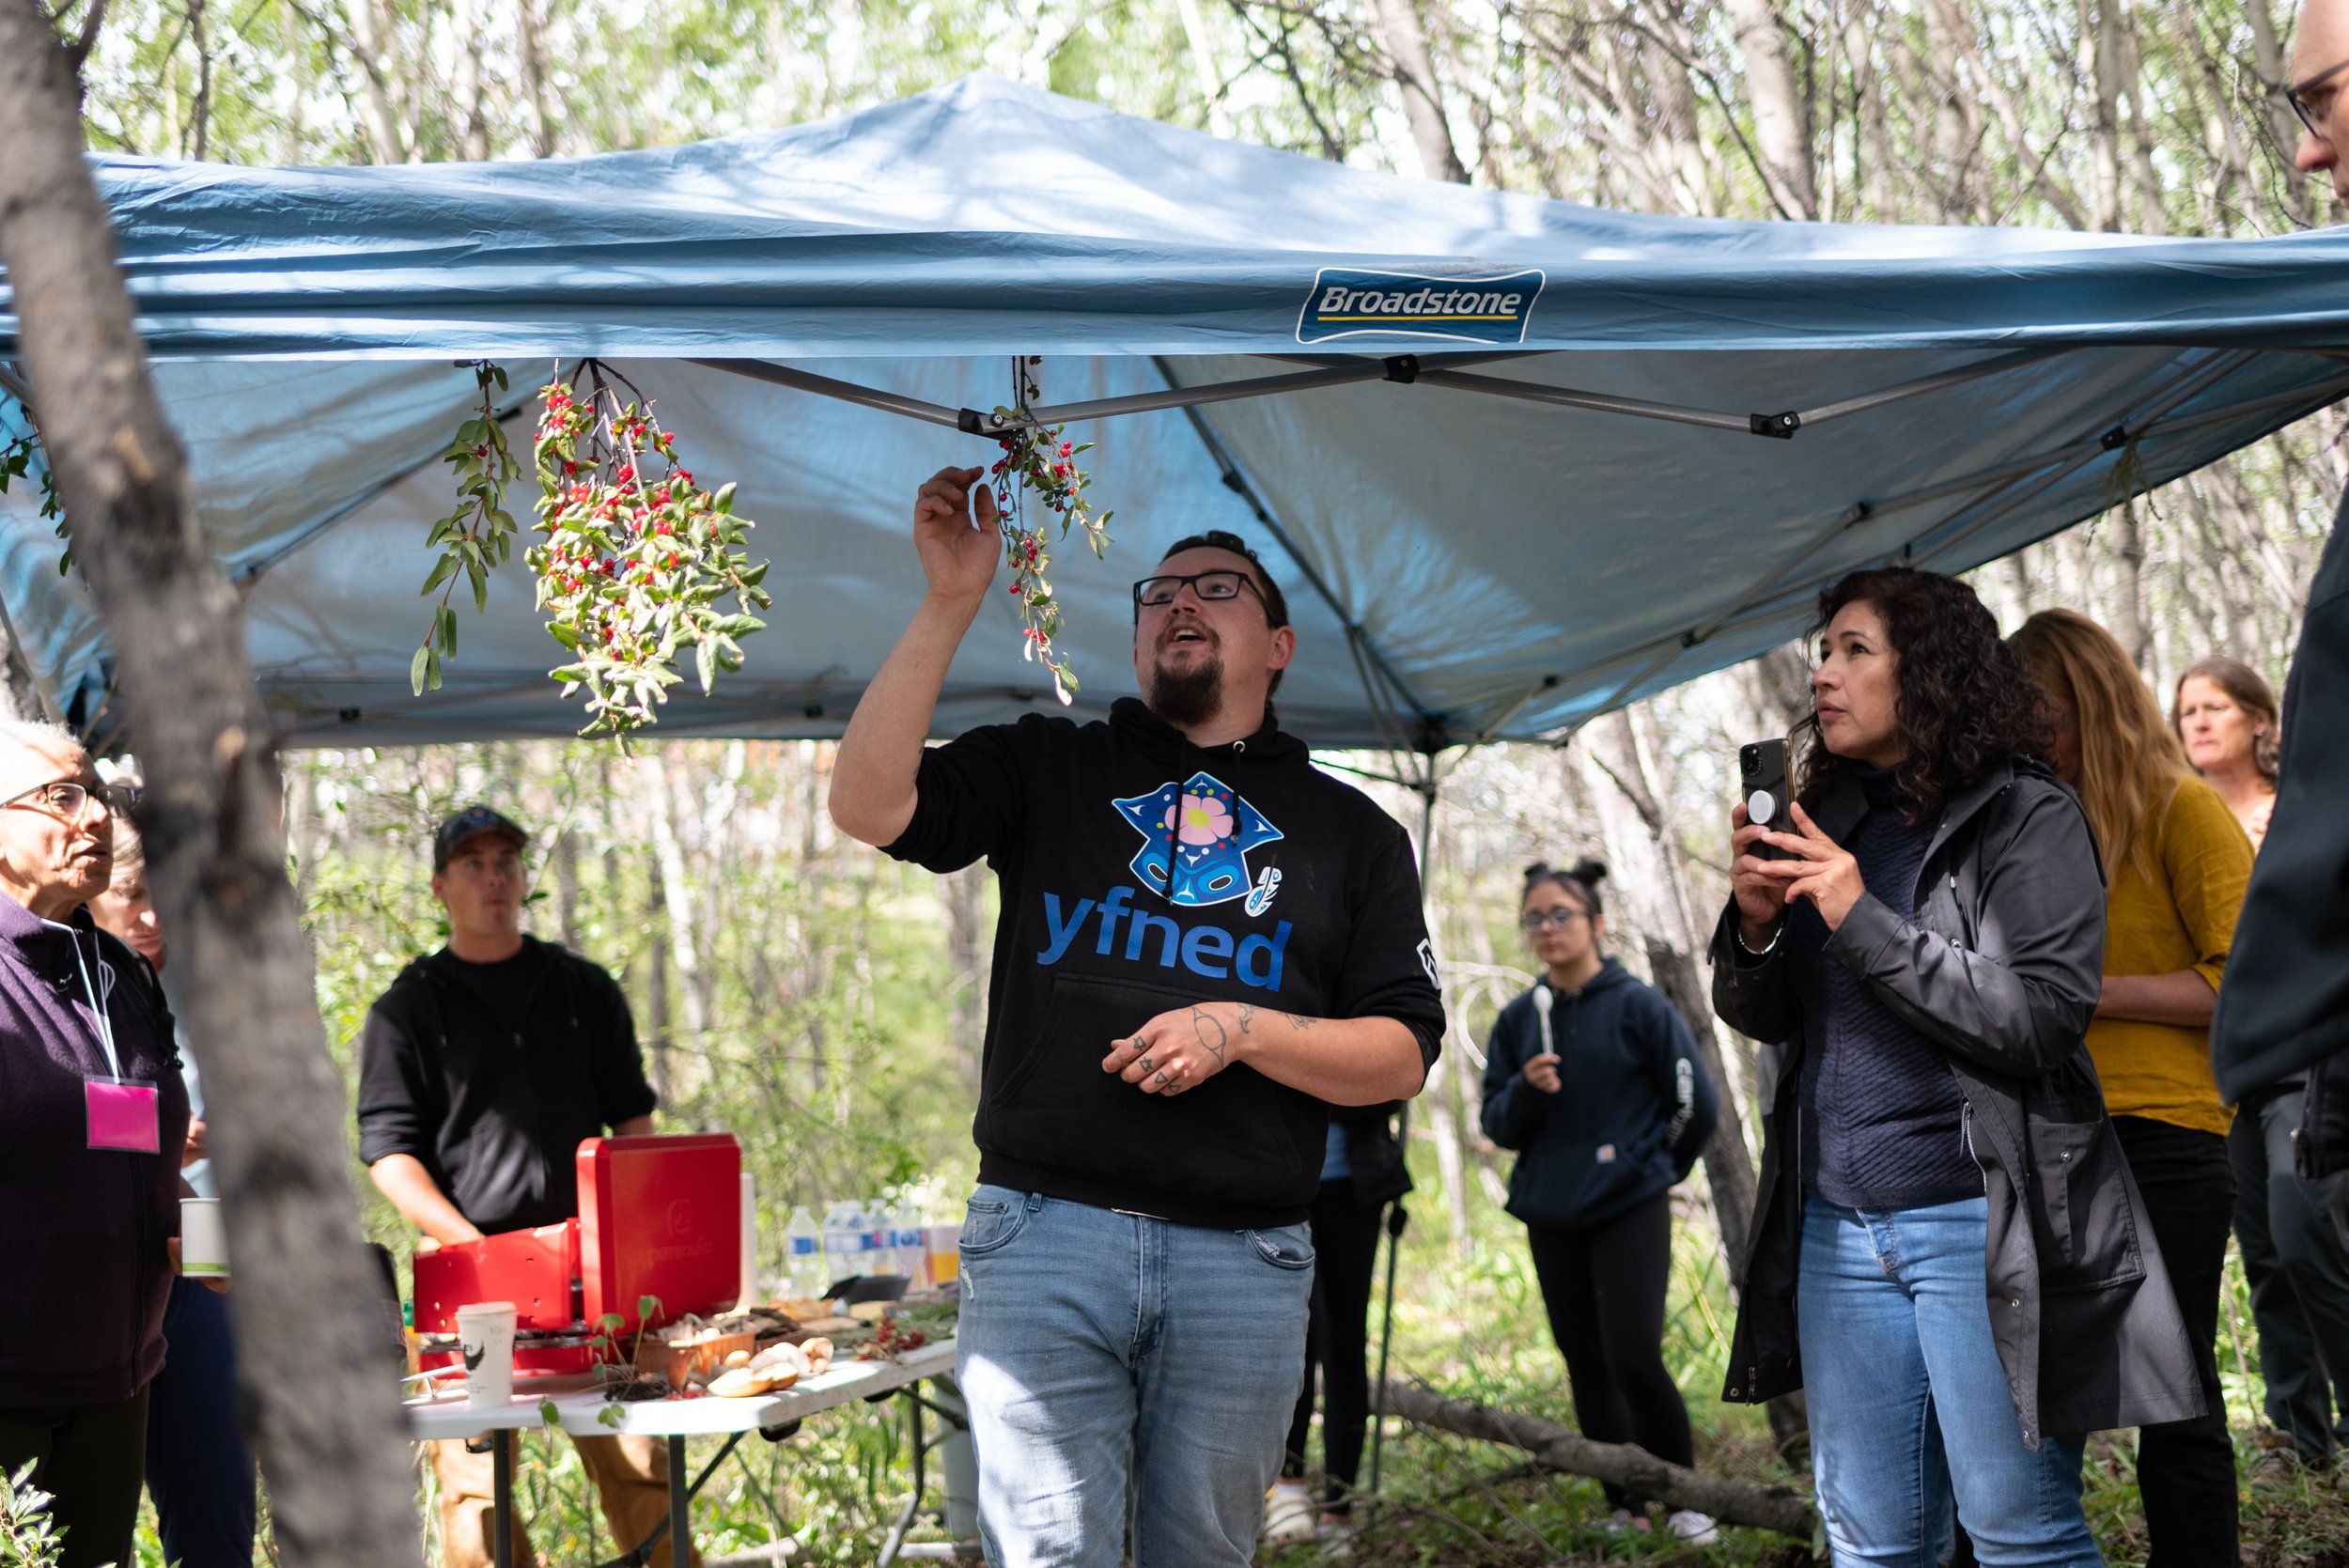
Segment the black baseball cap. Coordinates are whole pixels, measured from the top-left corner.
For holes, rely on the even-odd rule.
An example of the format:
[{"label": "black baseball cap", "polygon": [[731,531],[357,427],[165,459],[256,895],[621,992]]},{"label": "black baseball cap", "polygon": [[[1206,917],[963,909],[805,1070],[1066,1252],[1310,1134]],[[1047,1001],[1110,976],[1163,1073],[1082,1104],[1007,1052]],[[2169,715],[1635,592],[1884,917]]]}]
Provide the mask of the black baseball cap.
[{"label": "black baseball cap", "polygon": [[435,834],[433,867],[436,874],[444,870],[449,862],[465,843],[483,834],[493,833],[506,837],[518,848],[527,844],[528,836],[524,830],[505,815],[487,806],[475,804],[459,811],[445,820]]}]

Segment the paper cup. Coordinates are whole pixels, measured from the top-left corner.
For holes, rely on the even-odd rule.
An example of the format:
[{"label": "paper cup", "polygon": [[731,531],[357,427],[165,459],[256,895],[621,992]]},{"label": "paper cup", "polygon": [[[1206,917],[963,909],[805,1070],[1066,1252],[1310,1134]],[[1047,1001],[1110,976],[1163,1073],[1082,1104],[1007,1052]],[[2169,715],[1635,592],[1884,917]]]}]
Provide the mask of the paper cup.
[{"label": "paper cup", "polygon": [[463,1305],[455,1313],[465,1370],[465,1387],[469,1407],[503,1407],[512,1397],[514,1353],[518,1316],[514,1303],[502,1301]]},{"label": "paper cup", "polygon": [[184,1275],[200,1278],[226,1278],[230,1274],[219,1200],[189,1197],[181,1199],[180,1267]]}]

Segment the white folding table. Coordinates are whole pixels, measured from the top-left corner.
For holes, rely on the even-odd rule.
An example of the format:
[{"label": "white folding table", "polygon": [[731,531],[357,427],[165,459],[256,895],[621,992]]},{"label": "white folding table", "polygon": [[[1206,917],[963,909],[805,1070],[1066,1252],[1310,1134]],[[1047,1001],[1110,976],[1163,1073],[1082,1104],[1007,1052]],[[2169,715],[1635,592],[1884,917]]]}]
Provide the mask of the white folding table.
[{"label": "white folding table", "polygon": [[[914,1493],[878,1560],[884,1565],[894,1561],[921,1499],[924,1484],[923,1405],[914,1385],[953,1372],[956,1343],[950,1337],[889,1359],[843,1361],[789,1389],[754,1398],[696,1397],[611,1404],[593,1387],[550,1395],[521,1391],[504,1407],[477,1408],[459,1399],[414,1398],[406,1403],[410,1434],[415,1439],[464,1439],[546,1425],[543,1405],[551,1399],[560,1427],[576,1434],[660,1436],[668,1438],[668,1519],[606,1568],[644,1564],[662,1536],[690,1544],[690,1501],[745,1436],[758,1430],[780,1441],[807,1417],[844,1404],[903,1392],[914,1396]],[[496,1568],[511,1568],[512,1449],[502,1439],[493,1443],[493,1559]],[[688,1481],[687,1448],[690,1437],[716,1436],[727,1438],[697,1478]],[[620,1412],[609,1425],[600,1419],[607,1409]],[[673,1563],[691,1560],[673,1551]]]}]

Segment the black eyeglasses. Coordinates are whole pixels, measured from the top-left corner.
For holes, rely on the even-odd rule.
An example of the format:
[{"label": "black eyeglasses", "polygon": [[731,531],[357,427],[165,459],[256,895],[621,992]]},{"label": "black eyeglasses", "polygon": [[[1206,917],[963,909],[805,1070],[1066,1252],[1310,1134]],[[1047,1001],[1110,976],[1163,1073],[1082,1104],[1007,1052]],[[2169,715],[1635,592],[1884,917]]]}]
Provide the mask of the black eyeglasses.
[{"label": "black eyeglasses", "polygon": [[128,815],[138,801],[138,791],[131,786],[107,784],[92,789],[73,781],[59,781],[39,784],[0,802],[0,808],[32,803],[68,821],[79,823],[91,799],[96,799],[111,815]]},{"label": "black eyeglasses", "polygon": [[1545,929],[1567,929],[1578,920],[1587,918],[1589,911],[1569,908],[1559,908],[1545,911],[1530,911],[1521,916],[1520,925],[1527,933],[1536,933]]},{"label": "black eyeglasses", "polygon": [[2319,122],[2328,118],[2339,89],[2337,85],[2311,100],[2310,96],[2349,69],[2349,60],[2344,60],[2293,85],[2284,91],[2283,96],[2311,136],[2329,143],[2331,138]]},{"label": "black eyeglasses", "polygon": [[1171,605],[1186,584],[1191,586],[1201,601],[1226,601],[1237,598],[1244,588],[1262,599],[1263,596],[1247,573],[1229,568],[1187,575],[1159,575],[1143,579],[1132,584],[1132,598],[1136,607],[1161,608]]}]

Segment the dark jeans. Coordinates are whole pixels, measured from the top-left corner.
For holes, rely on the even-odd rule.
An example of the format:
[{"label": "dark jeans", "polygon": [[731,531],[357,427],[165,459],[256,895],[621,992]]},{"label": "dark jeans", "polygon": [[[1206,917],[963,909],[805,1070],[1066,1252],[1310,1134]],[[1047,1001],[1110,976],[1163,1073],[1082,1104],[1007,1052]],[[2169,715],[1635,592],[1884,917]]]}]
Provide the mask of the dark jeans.
[{"label": "dark jeans", "polygon": [[2250,1290],[2269,1422],[2290,1437],[2302,1458],[2323,1464],[2349,1436],[2349,1256],[2329,1217],[2342,1177],[2304,1180],[2295,1173],[2292,1135],[2301,1123],[2306,1093],[2297,1087],[2279,1094],[2247,1097],[2229,1137],[2229,1149],[2236,1184],[2235,1229]]},{"label": "dark jeans", "polygon": [[2215,1348],[2226,1243],[2234,1212],[2234,1185],[2225,1137],[2133,1115],[2112,1119],[2138,1186],[2193,1348],[2210,1410],[2201,1418],[2139,1429],[2139,1481],[2149,1537],[2148,1568],[2212,1568],[2238,1561],[2237,1476],[2218,1379]]},{"label": "dark jeans", "polygon": [[[1595,1228],[1573,1230],[1528,1225],[1532,1256],[1553,1332],[1566,1363],[1577,1418],[1583,1435],[1597,1441],[1636,1444],[1660,1459],[1686,1467],[1693,1465],[1693,1437],[1684,1401],[1663,1360],[1661,1345],[1671,1259],[1670,1193],[1661,1192]],[[1612,1507],[1631,1507],[1641,1501],[1610,1485],[1606,1492]]]},{"label": "dark jeans", "polygon": [[35,1463],[33,1484],[53,1496],[49,1514],[63,1532],[57,1568],[99,1568],[102,1564],[132,1564],[148,1394],[145,1388],[127,1400],[105,1404],[0,1408],[0,1485],[29,1459]]},{"label": "dark jeans", "polygon": [[145,1479],[155,1504],[164,1560],[184,1568],[251,1568],[256,1525],[256,1473],[254,1462],[237,1423],[234,1389],[236,1362],[226,1298],[192,1279],[175,1279],[163,1323],[167,1346],[165,1366],[150,1385],[145,1452]]},{"label": "dark jeans", "polygon": [[1370,1404],[1367,1361],[1367,1312],[1373,1292],[1377,1246],[1386,1204],[1359,1205],[1350,1178],[1322,1182],[1309,1216],[1316,1261],[1313,1284],[1305,1378],[1288,1434],[1283,1475],[1299,1479],[1305,1474],[1305,1449],[1315,1395],[1315,1369],[1319,1372],[1323,1415],[1326,1510],[1338,1514],[1347,1513],[1358,1477]]}]

